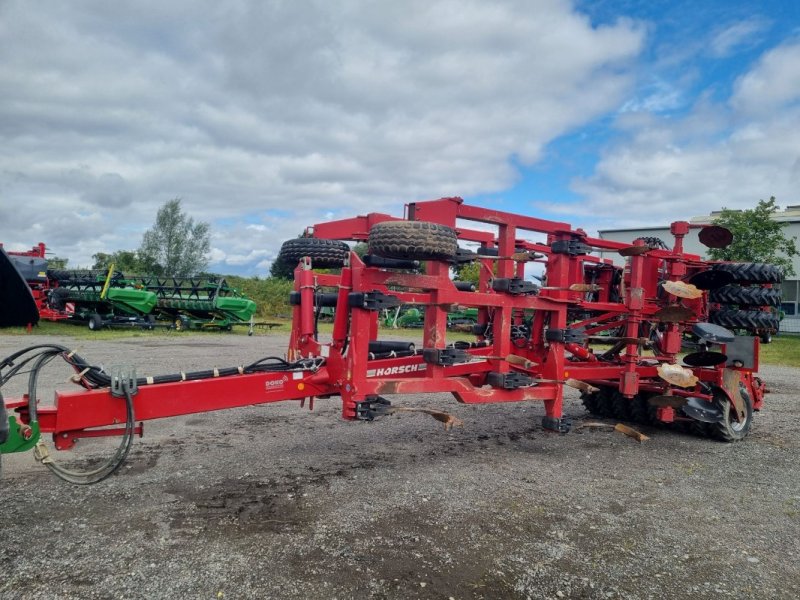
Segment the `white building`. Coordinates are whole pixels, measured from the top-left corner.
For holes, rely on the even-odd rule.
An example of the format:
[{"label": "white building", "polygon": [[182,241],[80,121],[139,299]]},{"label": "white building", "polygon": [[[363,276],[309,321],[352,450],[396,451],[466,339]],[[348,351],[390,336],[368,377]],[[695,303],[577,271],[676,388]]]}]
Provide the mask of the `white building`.
[{"label": "white building", "polygon": [[[790,279],[784,279],[782,286],[782,307],[785,317],[781,324],[781,331],[788,332],[800,332],[800,271],[800,257],[795,256],[793,260],[793,266],[795,273]],[[668,224],[663,226],[645,227],[630,229],[604,230],[599,231],[599,237],[605,239],[611,239],[624,242],[630,242],[641,237],[653,237],[660,238],[671,248],[673,241]],[[789,224],[783,229],[787,237],[795,237],[800,241],[800,205],[793,205],[787,207],[784,211],[775,213],[772,219]],[[684,240],[684,250],[689,253],[697,254],[705,257],[706,247],[700,243],[697,236],[700,229],[692,229]],[[689,223],[711,223],[721,212],[713,212],[709,215],[690,218]],[[609,256],[615,258],[615,253]]]}]

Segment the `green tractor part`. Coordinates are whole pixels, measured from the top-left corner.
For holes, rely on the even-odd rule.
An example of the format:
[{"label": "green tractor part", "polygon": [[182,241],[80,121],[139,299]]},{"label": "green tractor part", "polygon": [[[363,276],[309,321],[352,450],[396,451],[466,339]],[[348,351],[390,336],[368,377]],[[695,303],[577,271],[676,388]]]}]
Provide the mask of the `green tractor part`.
[{"label": "green tractor part", "polygon": [[7,416],[7,410],[1,394],[0,396],[0,454],[25,451],[34,447],[40,438],[40,430],[38,422],[33,422],[29,424],[18,423],[15,415]]},{"label": "green tractor part", "polygon": [[48,272],[48,276],[59,283],[53,294],[53,301],[58,309],[69,303],[74,303],[77,314],[94,314],[139,316],[150,315],[157,303],[157,297],[154,292],[136,287],[126,281],[121,273],[114,271],[113,265],[108,271],[86,270],[54,270]]},{"label": "green tractor part", "polygon": [[384,320],[384,326],[391,328],[422,328],[424,323],[422,312],[418,308],[411,306],[400,306],[394,310],[390,310]]},{"label": "green tractor part", "polygon": [[256,303],[228,285],[224,279],[205,278],[143,277],[131,280],[138,287],[155,293],[157,297],[156,311],[164,318],[174,322],[176,329],[191,329],[214,328],[229,330],[235,324],[251,324],[257,308]]}]

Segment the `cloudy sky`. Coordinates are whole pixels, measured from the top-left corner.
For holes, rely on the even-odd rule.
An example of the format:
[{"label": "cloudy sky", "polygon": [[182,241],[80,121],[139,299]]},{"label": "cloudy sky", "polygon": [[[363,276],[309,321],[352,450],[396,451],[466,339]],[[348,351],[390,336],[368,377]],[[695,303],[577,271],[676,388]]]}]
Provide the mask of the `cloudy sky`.
[{"label": "cloudy sky", "polygon": [[0,0],[0,240],[8,249],[24,249],[42,241],[73,266],[90,266],[92,253],[137,248],[163,202],[179,196],[188,215],[212,225],[211,271],[265,275],[283,240],[297,235],[307,224],[374,211],[401,214],[404,202],[456,195],[474,203],[566,221],[591,231],[603,228],[667,223],[722,208],[744,208],[775,194],[781,206],[800,203],[800,3],[788,0],[656,0],[358,1],[255,0],[130,2]]}]

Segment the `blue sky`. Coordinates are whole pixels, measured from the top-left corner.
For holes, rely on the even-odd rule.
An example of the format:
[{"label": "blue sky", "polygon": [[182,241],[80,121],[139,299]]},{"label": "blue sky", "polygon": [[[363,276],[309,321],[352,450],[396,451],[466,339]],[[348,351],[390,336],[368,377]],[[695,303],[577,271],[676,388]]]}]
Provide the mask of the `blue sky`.
[{"label": "blue sky", "polygon": [[75,266],[90,266],[92,253],[136,248],[163,202],[179,196],[187,213],[212,225],[212,271],[265,275],[282,242],[312,223],[374,211],[400,214],[404,203],[458,194],[471,202],[568,222],[588,230],[663,224],[727,207],[744,208],[774,194],[781,206],[800,203],[800,2],[719,1],[417,0],[395,3],[342,0],[191,2],[31,2],[0,1],[0,239],[9,249],[26,248],[42,241]]}]

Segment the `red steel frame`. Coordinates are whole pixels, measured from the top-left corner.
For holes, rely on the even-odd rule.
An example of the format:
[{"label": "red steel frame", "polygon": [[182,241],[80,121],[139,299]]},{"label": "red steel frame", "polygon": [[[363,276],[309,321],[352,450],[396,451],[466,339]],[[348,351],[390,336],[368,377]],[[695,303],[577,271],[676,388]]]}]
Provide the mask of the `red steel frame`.
[{"label": "red steel frame", "polygon": [[[359,403],[389,394],[450,392],[463,403],[543,401],[546,427],[562,431],[563,382],[568,378],[617,389],[628,398],[642,392],[712,398],[700,389],[686,390],[674,388],[658,377],[657,365],[676,362],[684,331],[707,316],[707,299],[682,300],[666,293],[658,284],[664,280],[678,281],[708,269],[709,263],[683,251],[683,239],[693,225],[683,222],[672,223],[673,247],[669,250],[653,249],[628,259],[619,301],[610,299],[608,275],[616,271],[610,260],[587,254],[553,252],[554,242],[579,242],[597,250],[615,252],[632,246],[625,243],[591,237],[567,224],[467,205],[458,197],[408,204],[405,218],[436,223],[455,228],[460,240],[498,249],[498,258],[478,258],[482,265],[479,288],[475,292],[459,291],[450,278],[448,262],[429,261],[423,274],[367,266],[353,251],[339,274],[317,273],[308,257],[295,269],[295,289],[301,301],[293,307],[293,320],[287,359],[320,358],[319,367],[141,386],[133,399],[137,421],[289,400],[313,401],[315,397],[341,396],[343,418],[356,420]],[[478,307],[481,322],[493,324],[491,336],[475,338],[482,343],[468,350],[470,362],[448,366],[424,362],[421,354],[392,358],[370,359],[369,344],[378,339],[378,311],[348,305],[350,294],[376,292],[396,297],[401,303],[424,305],[423,348],[446,348],[447,309],[454,306]],[[69,448],[80,437],[120,433],[119,425],[125,421],[125,404],[106,389],[56,393],[54,406],[40,406],[38,415],[41,431],[52,433],[58,449]],[[545,331],[579,329],[590,335],[616,328],[626,338],[639,338],[643,326],[658,322],[656,311],[677,303],[692,310],[694,316],[681,323],[662,323],[657,355],[643,357],[642,346],[629,340],[613,362],[600,362],[587,344],[546,340]],[[536,294],[514,294],[492,290],[491,278],[523,278],[525,265],[510,258],[521,250],[540,253],[547,285]],[[753,374],[758,365],[748,368],[708,367],[692,369],[701,381],[716,385],[733,399],[737,392],[730,388],[730,371],[746,386],[756,410],[761,406],[764,391]],[[314,225],[308,232],[316,238],[365,241],[373,224],[398,218],[374,213],[354,218]],[[315,338],[314,297],[319,288],[334,288],[339,295],[330,342],[322,342]],[[524,373],[536,384],[511,390],[486,385],[490,373]],[[531,334],[522,347],[512,342],[511,329],[525,314],[532,315]],[[596,296],[569,290],[570,285],[586,282],[587,273],[600,273],[601,289]],[[680,418],[670,406],[657,409],[664,422]],[[6,402],[25,419],[27,399]],[[546,243],[526,240],[528,233],[546,236]],[[523,365],[507,361],[510,354],[528,360]],[[497,232],[485,231],[487,223]]]}]

